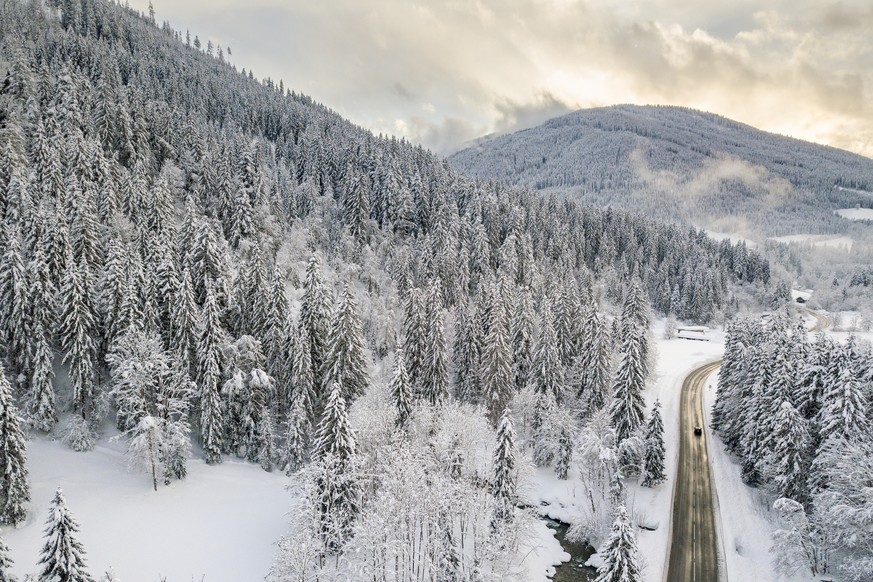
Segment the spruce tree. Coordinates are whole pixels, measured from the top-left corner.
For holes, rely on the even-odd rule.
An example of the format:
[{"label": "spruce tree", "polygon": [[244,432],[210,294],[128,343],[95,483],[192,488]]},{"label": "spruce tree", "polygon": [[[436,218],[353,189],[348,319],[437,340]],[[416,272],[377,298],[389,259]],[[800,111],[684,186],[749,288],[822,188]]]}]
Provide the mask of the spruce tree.
[{"label": "spruce tree", "polygon": [[291,356],[291,388],[292,400],[298,400],[309,419],[310,423],[314,425],[319,420],[313,417],[321,404],[318,400],[320,392],[317,388],[315,375],[311,359],[311,353],[308,333],[306,328],[301,322],[298,336],[292,348],[293,352]]},{"label": "spruce tree", "polygon": [[513,312],[511,326],[512,354],[512,365],[514,381],[516,390],[521,390],[528,385],[533,364],[533,349],[535,316],[531,294],[528,289],[523,289],[516,295],[520,298]]},{"label": "spruce tree", "polygon": [[28,306],[29,294],[25,263],[21,250],[19,232],[14,232],[6,238],[6,244],[0,265],[0,344],[5,354],[10,372],[16,377],[28,368],[27,348],[29,311]]},{"label": "spruce tree", "polygon": [[424,399],[432,405],[438,404],[448,399],[448,356],[444,330],[443,305],[442,296],[438,286],[435,282],[429,290],[426,301],[425,318],[427,325],[427,331],[423,363],[422,361],[421,389]]},{"label": "spruce tree", "polygon": [[357,314],[357,306],[348,284],[346,284],[341,295],[337,311],[333,319],[326,347],[324,362],[324,389],[326,394],[335,383],[342,387],[344,401],[350,403],[365,393],[368,385],[368,361],[360,324]]},{"label": "spruce tree", "polygon": [[0,538],[0,582],[17,582],[17,578],[12,575],[11,570],[13,560],[11,559],[9,549],[2,538]]},{"label": "spruce tree", "polygon": [[626,329],[627,336],[624,340],[624,352],[616,372],[613,384],[613,397],[610,406],[610,414],[612,425],[615,429],[618,443],[629,437],[642,425],[644,405],[642,394],[645,383],[645,367],[641,352],[644,339],[639,328]]},{"label": "spruce tree", "polygon": [[601,553],[603,557],[603,565],[598,570],[598,576],[595,582],[638,582],[642,579],[638,563],[636,539],[632,524],[623,505],[619,505],[609,538],[604,549]]},{"label": "spruce tree", "polygon": [[307,449],[311,425],[304,401],[299,393],[293,395],[290,405],[286,425],[285,443],[282,453],[282,460],[285,473],[290,476],[302,467],[307,457]]},{"label": "spruce tree", "polygon": [[47,335],[43,329],[42,322],[37,321],[32,340],[33,342],[32,371],[29,383],[30,389],[27,399],[26,410],[26,417],[29,425],[44,432],[50,432],[58,422],[55,399],[53,363],[53,353]]},{"label": "spruce tree", "polygon": [[188,371],[193,375],[197,367],[197,345],[198,339],[199,313],[189,272],[186,268],[182,273],[179,285],[175,293],[175,297],[170,306],[171,347],[176,351],[180,360]]},{"label": "spruce tree", "polygon": [[79,264],[69,254],[68,265],[61,291],[63,298],[61,322],[61,344],[65,352],[63,363],[70,363],[70,376],[73,387],[73,405],[75,410],[81,414],[83,419],[89,419],[95,388],[95,361],[96,357],[95,322],[89,283],[90,276],[88,271]]},{"label": "spruce tree", "polygon": [[596,306],[592,303],[586,311],[587,322],[584,329],[583,345],[580,351],[580,356],[577,360],[579,383],[577,389],[577,396],[582,400],[588,415],[605,408],[609,401],[610,377],[612,358],[607,328],[605,323],[597,311]]},{"label": "spruce tree", "polygon": [[200,416],[199,420],[201,440],[206,461],[211,464],[220,463],[223,444],[223,418],[219,384],[221,376],[222,349],[224,341],[224,333],[221,327],[219,309],[211,286],[207,291],[203,312],[202,329],[198,344],[198,375]]},{"label": "spruce tree", "polygon": [[25,519],[27,505],[30,500],[30,493],[26,455],[26,442],[18,412],[13,402],[11,388],[1,364],[0,367],[0,486],[0,523],[8,525],[16,525]]},{"label": "spruce tree", "polygon": [[490,319],[485,344],[487,348],[482,355],[481,370],[480,374],[483,394],[489,418],[493,426],[496,426],[501,416],[508,405],[514,391],[512,367],[512,358],[508,326],[507,315],[501,301],[490,310]]},{"label": "spruce tree", "polygon": [[85,552],[84,548],[75,535],[79,532],[79,526],[66,505],[62,490],[58,488],[50,507],[45,533],[45,543],[41,552],[39,582],[95,582],[86,569]]},{"label": "spruce tree", "polygon": [[853,440],[869,433],[868,404],[851,360],[845,347],[836,346],[832,363],[833,373],[826,385],[818,421],[820,429],[820,439],[823,443],[833,436],[847,440]]},{"label": "spruce tree", "polygon": [[396,414],[395,426],[399,429],[405,428],[412,412],[412,397],[411,384],[404,361],[404,352],[402,347],[398,347],[395,353],[395,359],[392,379],[390,385],[390,391],[392,400],[395,406]]},{"label": "spruce tree", "polygon": [[319,514],[319,530],[323,543],[332,552],[337,552],[351,535],[351,526],[359,510],[358,489],[354,474],[355,438],[348,419],[345,400],[342,396],[342,386],[338,383],[333,383],[323,415],[317,430],[314,451],[315,460],[319,463],[316,479],[316,502]]},{"label": "spruce tree", "polygon": [[456,373],[456,397],[463,402],[476,402],[479,398],[479,368],[481,345],[480,329],[477,323],[477,316],[475,302],[469,300],[466,307],[459,306],[456,312],[456,326],[455,339],[453,347],[453,360]]},{"label": "spruce tree", "polygon": [[666,481],[665,468],[665,455],[664,428],[660,410],[660,403],[657,399],[647,422],[645,441],[644,475],[643,486],[652,488]]},{"label": "spruce tree", "polygon": [[503,412],[498,426],[496,447],[493,456],[493,472],[492,489],[496,502],[492,521],[493,530],[513,520],[516,502],[516,481],[515,468],[516,464],[515,441],[515,435],[510,411],[507,407]]},{"label": "spruce tree", "polygon": [[543,320],[534,357],[533,366],[531,370],[531,381],[537,393],[541,395],[549,394],[556,403],[560,403],[563,395],[563,367],[561,363],[558,345],[550,314],[546,312],[543,316]]},{"label": "spruce tree", "polygon": [[567,480],[569,471],[572,460],[573,444],[573,440],[570,428],[566,426],[561,426],[559,431],[557,443],[557,452],[555,464],[555,468],[556,476],[561,480]]},{"label": "spruce tree", "polygon": [[429,323],[426,317],[426,311],[423,293],[420,289],[414,288],[409,290],[408,297],[404,307],[404,320],[403,324],[405,365],[409,374],[414,393],[418,396],[423,396],[423,388],[428,347],[427,345],[429,328]]},{"label": "spruce tree", "polygon": [[783,402],[775,421],[773,433],[774,448],[771,458],[772,475],[779,497],[789,498],[804,504],[808,501],[806,494],[806,483],[811,461],[809,453],[809,436],[805,421],[796,409],[788,402]]},{"label": "spruce tree", "polygon": [[313,373],[318,387],[324,386],[324,362],[326,354],[331,321],[331,301],[329,293],[323,282],[319,263],[317,257],[313,255],[308,262],[304,284],[304,291],[301,302],[300,323],[306,330],[309,342],[310,358]]}]

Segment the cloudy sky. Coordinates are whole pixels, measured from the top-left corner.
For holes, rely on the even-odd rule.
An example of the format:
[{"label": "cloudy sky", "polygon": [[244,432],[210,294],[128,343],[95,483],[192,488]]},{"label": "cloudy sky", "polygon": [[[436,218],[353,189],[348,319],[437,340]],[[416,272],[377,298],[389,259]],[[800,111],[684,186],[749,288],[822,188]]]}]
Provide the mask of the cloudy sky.
[{"label": "cloudy sky", "polygon": [[[477,136],[533,126],[544,120],[578,108],[623,103],[683,105],[717,113],[771,131],[837,146],[873,157],[873,4],[868,0],[335,0],[153,0],[157,19],[233,50],[232,62],[315,98],[353,121],[376,132],[392,133],[447,154]],[[133,7],[145,10],[149,0],[129,0]]]}]

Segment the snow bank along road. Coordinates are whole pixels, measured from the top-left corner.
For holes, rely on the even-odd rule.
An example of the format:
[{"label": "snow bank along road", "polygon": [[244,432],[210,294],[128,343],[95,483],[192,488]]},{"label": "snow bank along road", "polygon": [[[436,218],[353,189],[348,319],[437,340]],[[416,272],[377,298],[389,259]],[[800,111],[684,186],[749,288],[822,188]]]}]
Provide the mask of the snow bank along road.
[{"label": "snow bank along road", "polygon": [[702,388],[708,377],[721,365],[721,360],[703,365],[689,374],[683,382],[680,409],[680,445],[672,514],[672,536],[667,577],[668,582],[716,582],[718,578],[718,554],[711,478],[705,429],[700,435],[694,435],[694,426],[705,427],[701,395]]},{"label": "snow bank along road", "polygon": [[830,324],[826,317],[816,312],[804,307],[798,307],[797,310],[804,312],[812,317],[816,319],[816,323],[809,331],[812,333],[818,332],[824,330],[830,326]]},{"label": "snow bank along road", "polygon": [[[705,427],[701,393],[706,380],[722,364],[720,360],[703,365],[691,372],[683,381],[680,409],[680,445],[672,514],[672,536],[667,575],[668,582],[716,582],[718,578],[718,555],[712,483],[707,446],[707,431],[703,430],[701,435],[694,435],[694,426]],[[823,315],[803,307],[797,308],[815,318],[816,323],[809,331],[813,333],[829,328],[829,322]]]}]

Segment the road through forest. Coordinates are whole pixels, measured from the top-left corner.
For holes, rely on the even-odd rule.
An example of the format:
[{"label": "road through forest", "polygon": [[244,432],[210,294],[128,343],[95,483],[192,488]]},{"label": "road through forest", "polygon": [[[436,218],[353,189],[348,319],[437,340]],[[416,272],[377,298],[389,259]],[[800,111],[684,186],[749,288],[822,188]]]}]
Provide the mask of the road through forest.
[{"label": "road through forest", "polygon": [[[672,535],[667,580],[671,582],[718,582],[718,554],[711,479],[701,393],[706,380],[721,364],[721,360],[703,365],[689,374],[683,382],[680,409],[680,444],[672,514]],[[704,428],[701,435],[694,435],[695,425]]]},{"label": "road through forest", "polygon": [[[680,444],[672,514],[672,536],[667,575],[668,582],[718,582],[718,536],[716,531],[711,472],[708,455],[706,423],[704,418],[702,402],[702,391],[707,379],[722,363],[718,360],[698,367],[687,376],[683,382],[680,407]],[[813,333],[821,331],[830,326],[827,317],[803,307],[797,308],[816,319],[816,323],[809,331]],[[694,426],[699,426],[703,429],[701,435],[694,435]]]}]

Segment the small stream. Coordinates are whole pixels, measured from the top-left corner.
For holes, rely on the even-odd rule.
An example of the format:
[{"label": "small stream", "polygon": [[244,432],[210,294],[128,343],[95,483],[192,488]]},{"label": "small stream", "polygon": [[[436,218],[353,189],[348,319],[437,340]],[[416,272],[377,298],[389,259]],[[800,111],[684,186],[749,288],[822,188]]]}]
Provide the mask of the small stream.
[{"label": "small stream", "polygon": [[553,582],[593,582],[597,576],[596,568],[585,566],[585,562],[594,554],[594,549],[586,543],[579,543],[570,541],[565,537],[570,526],[565,523],[549,518],[544,518],[548,527],[555,532],[555,536],[565,551],[571,555],[570,560],[556,567],[556,573],[553,578]]}]

